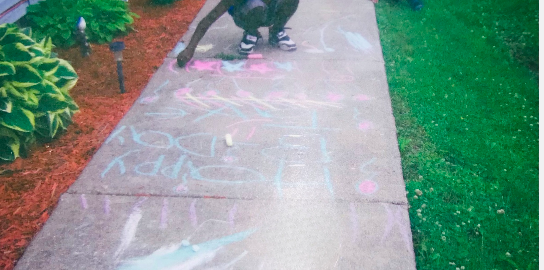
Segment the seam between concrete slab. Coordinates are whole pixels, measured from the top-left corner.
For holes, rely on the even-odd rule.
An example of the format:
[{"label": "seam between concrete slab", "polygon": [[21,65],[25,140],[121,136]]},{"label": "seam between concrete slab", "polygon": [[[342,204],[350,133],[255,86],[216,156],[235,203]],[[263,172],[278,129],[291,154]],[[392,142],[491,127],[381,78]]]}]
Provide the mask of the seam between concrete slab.
[{"label": "seam between concrete slab", "polygon": [[[151,194],[147,193],[140,195],[130,195],[118,193],[102,193],[98,192],[94,193],[88,193],[70,192],[68,191],[64,194],[77,195],[84,195],[107,196],[130,197],[145,197],[168,198],[181,198],[179,199],[187,198],[191,199],[202,198],[206,199],[231,200],[256,201],[274,201],[277,199],[271,198],[252,198],[236,197],[209,195],[185,195],[181,196],[169,195],[165,195]],[[368,203],[373,204],[384,203],[394,205],[403,205],[408,206],[407,202],[396,201],[382,200],[370,200],[366,199],[358,200],[346,200],[335,198],[334,201],[339,202],[347,202]],[[285,201],[323,201],[321,200],[312,199],[304,198],[294,199],[282,200]]]}]

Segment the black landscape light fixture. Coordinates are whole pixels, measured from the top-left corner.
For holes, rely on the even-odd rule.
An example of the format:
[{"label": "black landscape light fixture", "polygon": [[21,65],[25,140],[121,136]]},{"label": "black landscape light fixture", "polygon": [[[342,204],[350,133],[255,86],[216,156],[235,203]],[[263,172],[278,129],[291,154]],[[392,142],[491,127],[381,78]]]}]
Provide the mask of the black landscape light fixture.
[{"label": "black landscape light fixture", "polygon": [[121,93],[125,93],[124,80],[122,68],[122,58],[123,60],[122,54],[122,50],[125,49],[125,45],[123,41],[116,41],[118,42],[114,42],[110,43],[109,48],[114,54],[114,58],[117,63],[117,71],[120,87]]},{"label": "black landscape light fixture", "polygon": [[85,31],[86,27],[86,23],[83,17],[79,17],[77,22],[76,25],[76,40],[80,45],[80,49],[82,57],[86,57],[90,55],[91,53],[91,48],[86,36]]}]

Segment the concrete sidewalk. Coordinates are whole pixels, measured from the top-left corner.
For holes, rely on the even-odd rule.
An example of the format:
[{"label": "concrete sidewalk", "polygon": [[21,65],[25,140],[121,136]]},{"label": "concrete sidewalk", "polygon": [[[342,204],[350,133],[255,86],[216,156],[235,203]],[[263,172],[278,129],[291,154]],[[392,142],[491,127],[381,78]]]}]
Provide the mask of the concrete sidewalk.
[{"label": "concrete sidewalk", "polygon": [[[291,53],[268,47],[266,28],[261,32],[266,39],[255,49],[264,59],[224,61],[212,57],[218,54],[235,54],[242,33],[227,14],[219,19],[201,41],[194,59],[183,69],[176,67],[175,57],[189,39],[197,23],[219,0],[208,0],[189,30],[153,77],[141,96],[93,158],[78,180],[61,199],[57,208],[17,265],[15,269],[415,269],[415,264],[405,190],[389,94],[373,4],[366,0],[350,0],[340,5],[332,0],[302,0],[297,12],[288,24],[288,34],[297,42],[298,50]],[[235,144],[231,147],[226,146],[224,138],[227,133],[232,135]]]}]

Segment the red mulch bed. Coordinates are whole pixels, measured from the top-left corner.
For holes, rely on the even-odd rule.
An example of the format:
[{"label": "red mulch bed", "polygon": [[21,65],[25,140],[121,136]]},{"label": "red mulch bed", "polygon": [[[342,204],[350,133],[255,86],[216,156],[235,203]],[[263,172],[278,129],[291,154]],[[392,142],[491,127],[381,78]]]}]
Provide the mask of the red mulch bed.
[{"label": "red mulch bed", "polygon": [[79,49],[57,50],[59,57],[70,61],[79,75],[79,81],[71,91],[72,96],[80,107],[80,112],[73,117],[74,122],[62,136],[52,142],[36,146],[25,160],[20,158],[10,164],[0,166],[0,269],[12,269],[33,237],[47,220],[51,212],[55,207],[59,198],[77,178],[93,155],[138,97],[155,71],[162,63],[167,54],[175,45],[204,3],[204,0],[181,0],[170,6],[151,6],[148,0],[130,0],[130,9],[141,17],[134,22],[135,31],[122,38],[126,46],[123,65],[126,93],[120,95],[116,72],[116,65],[107,44],[101,45],[93,44],[93,54],[87,58],[81,58]]}]

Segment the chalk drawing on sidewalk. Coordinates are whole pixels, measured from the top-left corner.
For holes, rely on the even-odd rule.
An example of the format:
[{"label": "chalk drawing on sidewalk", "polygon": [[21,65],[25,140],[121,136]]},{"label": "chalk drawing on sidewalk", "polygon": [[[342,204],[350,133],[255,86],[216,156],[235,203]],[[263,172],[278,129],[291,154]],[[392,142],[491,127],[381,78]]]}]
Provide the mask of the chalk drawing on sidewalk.
[{"label": "chalk drawing on sidewalk", "polygon": [[213,44],[208,44],[204,45],[197,45],[196,49],[194,50],[197,52],[203,53],[208,51],[212,49],[214,47]]},{"label": "chalk drawing on sidewalk", "polygon": [[390,205],[386,203],[382,203],[383,208],[384,207],[387,214],[387,219],[385,229],[380,241],[380,244],[384,245],[384,243],[389,237],[393,228],[393,227],[397,227],[402,236],[407,250],[412,250],[413,246],[412,247],[411,237],[410,224],[408,220],[404,217],[404,213],[406,213],[406,209],[399,205]]},{"label": "chalk drawing on sidewalk", "polygon": [[[192,269],[196,267],[200,267],[214,260],[218,253],[226,246],[233,243],[243,241],[254,233],[257,229],[252,229],[238,233],[191,245],[185,240],[181,243],[166,247],[162,247],[147,256],[127,259],[116,269],[121,270],[141,270],[154,269],[158,270],[177,269]],[[244,251],[243,253],[224,266],[228,268],[246,255],[248,251]]]},{"label": "chalk drawing on sidewalk", "polygon": [[316,53],[318,54],[325,53],[324,51],[319,49],[312,45],[307,41],[304,41],[300,44],[304,47],[309,48],[303,51],[310,53]]},{"label": "chalk drawing on sidewalk", "polygon": [[338,30],[338,32],[344,35],[344,36],[350,45],[354,48],[359,51],[365,51],[372,48],[371,44],[363,37],[358,33],[351,32],[342,30],[342,29],[339,25]]},{"label": "chalk drawing on sidewalk", "polygon": [[357,123],[357,128],[362,131],[366,131],[372,129],[374,126],[373,122],[370,121],[361,117],[362,113],[356,108],[354,108],[354,114],[353,118]]},{"label": "chalk drawing on sidewalk", "polygon": [[357,191],[364,195],[369,195],[373,194],[379,190],[379,186],[377,182],[373,180],[375,176],[379,174],[371,170],[367,169],[367,167],[371,166],[376,160],[376,158],[372,158],[372,159],[362,164],[359,168],[360,172],[364,175],[364,179],[356,184],[356,187],[355,187]]},{"label": "chalk drawing on sidewalk", "polygon": [[[138,202],[133,208],[131,213],[123,229],[120,245],[118,247],[113,256],[115,261],[118,262],[121,257],[125,251],[130,245],[134,238],[140,221],[142,218],[142,212],[139,207]],[[139,201],[140,205],[143,201]]]}]

